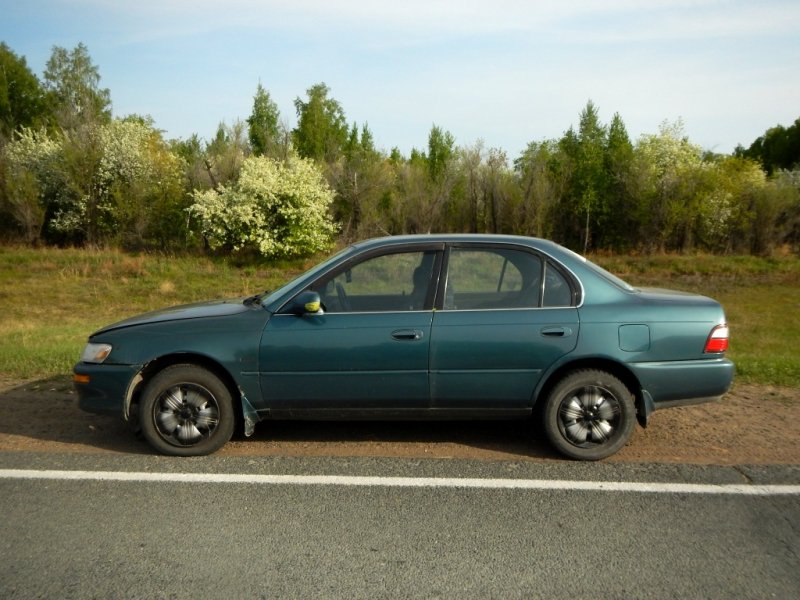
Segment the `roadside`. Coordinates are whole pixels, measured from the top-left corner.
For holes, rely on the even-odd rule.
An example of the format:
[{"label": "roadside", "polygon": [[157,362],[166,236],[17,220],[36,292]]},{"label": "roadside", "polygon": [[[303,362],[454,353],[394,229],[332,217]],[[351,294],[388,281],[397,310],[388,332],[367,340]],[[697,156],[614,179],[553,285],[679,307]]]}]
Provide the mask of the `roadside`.
[{"label": "roadside", "polygon": [[[637,428],[629,445],[605,462],[636,462],[735,465],[778,464],[800,464],[800,389],[742,384],[736,386],[721,402],[659,411],[654,414],[647,429]],[[451,458],[483,460],[560,460],[544,440],[531,439],[529,422],[485,422],[382,423],[366,422],[329,423],[311,422],[262,422],[251,439],[234,439],[219,452],[218,456],[363,456],[417,458]],[[24,382],[0,379],[0,452],[108,453],[151,454],[150,447],[127,431],[125,425],[115,418],[88,414],[80,411],[68,377],[57,377],[45,380]]]}]

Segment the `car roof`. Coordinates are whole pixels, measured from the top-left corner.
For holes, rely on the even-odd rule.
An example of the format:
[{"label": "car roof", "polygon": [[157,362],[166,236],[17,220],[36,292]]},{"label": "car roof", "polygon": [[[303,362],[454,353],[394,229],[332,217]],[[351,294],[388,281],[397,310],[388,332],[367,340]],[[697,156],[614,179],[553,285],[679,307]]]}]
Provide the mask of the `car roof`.
[{"label": "car roof", "polygon": [[494,234],[434,233],[436,234],[412,234],[372,238],[354,243],[353,247],[360,250],[376,247],[384,247],[390,245],[399,245],[419,243],[456,243],[460,242],[487,243],[508,243],[558,251],[566,251],[565,248],[552,241],[534,237]]}]

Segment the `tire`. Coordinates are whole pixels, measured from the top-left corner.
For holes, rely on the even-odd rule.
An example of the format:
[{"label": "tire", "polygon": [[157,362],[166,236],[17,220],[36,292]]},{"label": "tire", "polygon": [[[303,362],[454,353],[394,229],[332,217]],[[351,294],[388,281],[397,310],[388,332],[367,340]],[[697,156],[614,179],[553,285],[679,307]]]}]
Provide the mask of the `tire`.
[{"label": "tire", "polygon": [[198,456],[210,454],[222,447],[233,435],[235,419],[230,391],[218,377],[205,368],[190,364],[178,364],[166,368],[154,376],[147,384],[142,395],[139,414],[142,434],[151,446],[162,454],[180,456]]},{"label": "tire", "polygon": [[590,461],[603,459],[615,453],[627,443],[632,433],[636,417],[633,395],[627,387],[615,376],[601,370],[582,370],[572,372],[559,381],[546,398],[543,413],[543,425],[548,439],[559,452],[571,458]]}]

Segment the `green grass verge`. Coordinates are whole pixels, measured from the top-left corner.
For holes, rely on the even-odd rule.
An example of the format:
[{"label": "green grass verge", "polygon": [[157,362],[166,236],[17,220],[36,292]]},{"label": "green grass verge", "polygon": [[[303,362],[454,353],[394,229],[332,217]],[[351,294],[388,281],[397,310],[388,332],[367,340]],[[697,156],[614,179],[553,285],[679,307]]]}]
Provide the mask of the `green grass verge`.
[{"label": "green grass verge", "polygon": [[707,255],[681,256],[660,255],[643,257],[618,257],[598,256],[591,259],[634,285],[676,289],[700,293],[714,298],[724,306],[731,331],[731,346],[727,355],[736,363],[737,381],[755,383],[800,387],[800,296],[800,259],[793,257],[764,258],[747,256],[713,256]]},{"label": "green grass verge", "polygon": [[174,257],[126,254],[116,250],[0,248],[0,374],[12,379],[43,377],[69,372],[77,360],[89,334],[102,326],[129,316],[167,306],[201,300],[244,296],[276,287],[316,261],[299,261],[273,265],[234,265],[227,261],[195,257]]},{"label": "green grass verge", "polygon": [[[314,259],[277,264],[237,263],[220,259],[128,254],[115,250],[37,249],[0,246],[0,376],[13,379],[41,378],[69,372],[77,359],[89,333],[106,324],[142,312],[166,306],[206,299],[243,296],[276,287],[318,260]],[[641,257],[595,256],[595,261],[635,285],[680,289],[712,296],[724,305],[733,332],[729,357],[736,362],[738,381],[800,387],[800,295],[800,260],[793,258],[722,257],[701,255],[697,256],[655,256]]]}]

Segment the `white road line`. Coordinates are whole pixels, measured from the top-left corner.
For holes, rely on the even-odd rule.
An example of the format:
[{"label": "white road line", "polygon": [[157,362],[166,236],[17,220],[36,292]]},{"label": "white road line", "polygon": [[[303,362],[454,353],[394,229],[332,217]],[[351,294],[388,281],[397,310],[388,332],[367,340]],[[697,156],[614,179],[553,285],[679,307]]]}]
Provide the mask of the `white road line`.
[{"label": "white road line", "polygon": [[19,479],[52,480],[187,483],[228,483],[270,485],[299,485],[428,488],[446,488],[580,491],[622,492],[676,494],[704,494],[762,496],[789,495],[800,495],[800,485],[712,484],[552,480],[460,478],[315,475],[292,475],[146,472],[0,469],[0,479]]}]

